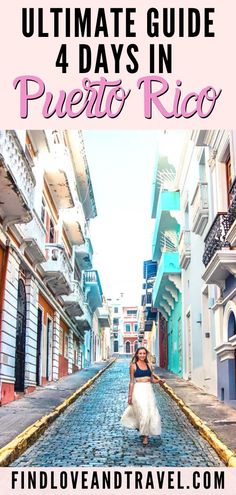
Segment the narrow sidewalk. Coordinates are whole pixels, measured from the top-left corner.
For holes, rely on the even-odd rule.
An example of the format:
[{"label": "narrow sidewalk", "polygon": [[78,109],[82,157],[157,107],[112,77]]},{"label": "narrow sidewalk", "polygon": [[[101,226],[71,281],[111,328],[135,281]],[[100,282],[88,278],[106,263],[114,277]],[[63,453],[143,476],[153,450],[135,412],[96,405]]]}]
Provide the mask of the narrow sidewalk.
[{"label": "narrow sidewalk", "polygon": [[101,370],[107,366],[112,360],[108,360],[100,363],[94,363],[91,367],[83,369],[71,375],[66,376],[55,382],[43,387],[38,387],[33,393],[24,396],[20,399],[0,407],[0,448],[2,448],[28,427],[43,416],[49,413],[56,407],[60,405],[66,399],[74,393],[77,389],[83,385]]},{"label": "narrow sidewalk", "polygon": [[171,387],[177,396],[184,401],[187,406],[210,428],[227,447],[235,451],[236,451],[236,409],[232,408],[220,401],[215,397],[205,392],[204,390],[197,387],[191,383],[164,369],[156,367],[155,372],[166,381],[167,385]]}]

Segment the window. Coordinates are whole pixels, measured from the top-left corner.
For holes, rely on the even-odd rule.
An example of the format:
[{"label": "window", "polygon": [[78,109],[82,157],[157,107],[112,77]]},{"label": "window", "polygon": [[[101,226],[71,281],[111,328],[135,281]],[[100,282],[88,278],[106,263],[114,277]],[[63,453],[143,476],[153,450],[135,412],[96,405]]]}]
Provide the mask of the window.
[{"label": "window", "polygon": [[134,327],[135,332],[139,331],[138,330],[138,324],[135,324]]},{"label": "window", "polygon": [[118,337],[118,333],[114,333],[114,339],[117,339]]},{"label": "window", "polygon": [[126,343],[126,353],[130,353],[131,352],[131,348],[130,343],[128,340]]},{"label": "window", "polygon": [[184,211],[184,228],[187,230],[189,230],[189,208],[188,203]]},{"label": "window", "polygon": [[130,324],[126,324],[125,327],[126,332],[130,332]]},{"label": "window", "polygon": [[114,307],[114,313],[118,313],[118,307]]},{"label": "window", "polygon": [[114,340],[114,352],[116,352],[117,353],[119,348],[117,339],[115,342]]},{"label": "window", "polygon": [[119,318],[113,318],[113,323],[114,325],[118,325],[119,323]]},{"label": "window", "polygon": [[127,315],[130,316],[136,316],[137,314],[137,310],[127,310]]},{"label": "window", "polygon": [[49,243],[54,243],[55,241],[55,229],[54,224],[52,220],[53,219],[50,219],[49,228]]},{"label": "window", "polygon": [[62,356],[63,352],[63,330],[64,329],[60,328],[59,339],[59,354],[61,354]]},{"label": "window", "polygon": [[205,150],[204,150],[201,157],[199,164],[199,178],[202,183],[206,182],[206,163],[205,154]]},{"label": "window", "polygon": [[230,157],[226,163],[226,176],[227,188],[228,200],[228,204],[230,204],[230,191],[232,184],[232,171],[231,160]]},{"label": "window", "polygon": [[69,341],[69,337],[66,333],[65,335],[64,340],[64,357],[68,359],[68,355]]},{"label": "window", "polygon": [[45,225],[46,221],[46,205],[44,199],[42,199],[41,212],[41,219],[43,224]]}]

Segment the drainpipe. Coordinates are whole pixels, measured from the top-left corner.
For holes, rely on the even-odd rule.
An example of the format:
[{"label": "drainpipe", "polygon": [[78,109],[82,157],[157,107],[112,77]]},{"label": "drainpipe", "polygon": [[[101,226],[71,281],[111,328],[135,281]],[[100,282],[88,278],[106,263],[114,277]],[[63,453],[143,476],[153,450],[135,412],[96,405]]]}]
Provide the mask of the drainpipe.
[{"label": "drainpipe", "polygon": [[[2,331],[3,311],[4,299],[6,283],[7,274],[7,270],[9,257],[10,248],[9,246],[9,242],[7,239],[6,246],[6,247],[3,259],[3,268],[1,284],[0,303],[0,372],[1,370],[1,366],[2,362],[1,358],[2,340]],[[0,404],[2,400],[2,383],[1,381],[0,388]]]}]

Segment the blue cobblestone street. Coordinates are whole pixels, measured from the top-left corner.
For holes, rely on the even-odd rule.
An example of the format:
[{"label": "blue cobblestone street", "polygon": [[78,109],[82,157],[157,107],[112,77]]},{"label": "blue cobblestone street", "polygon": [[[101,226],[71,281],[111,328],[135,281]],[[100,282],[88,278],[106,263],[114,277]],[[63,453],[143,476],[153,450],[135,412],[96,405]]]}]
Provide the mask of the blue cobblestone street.
[{"label": "blue cobblestone street", "polygon": [[174,401],[163,391],[159,385],[153,385],[159,410],[162,418],[162,426],[163,432],[161,438],[150,438],[149,446],[142,446],[138,432],[124,428],[120,424],[120,417],[127,404],[127,394],[129,378],[129,360],[121,359],[114,364],[71,406],[49,427],[44,435],[17,460],[12,465],[21,467],[36,466],[146,466],[218,466],[222,465],[217,455],[192,426]]}]

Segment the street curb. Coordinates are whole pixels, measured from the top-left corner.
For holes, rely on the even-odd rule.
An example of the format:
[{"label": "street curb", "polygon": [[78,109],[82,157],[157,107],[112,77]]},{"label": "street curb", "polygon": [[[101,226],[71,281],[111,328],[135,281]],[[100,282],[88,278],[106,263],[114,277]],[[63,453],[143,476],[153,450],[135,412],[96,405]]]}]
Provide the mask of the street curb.
[{"label": "street curb", "polygon": [[[236,467],[236,453],[228,448],[208,426],[204,422],[200,417],[196,415],[186,403],[180,398],[179,398],[171,387],[165,383],[161,384],[161,386],[165,391],[178,405],[188,419],[191,423],[199,432],[202,437],[211,445],[218,455],[223,462],[229,467]],[[158,375],[154,373],[155,378],[161,379]]]},{"label": "street curb", "polygon": [[92,385],[100,376],[103,373],[116,361],[116,358],[110,361],[104,368],[100,370],[90,379],[63,402],[49,413],[38,420],[27,428],[4,447],[0,449],[0,467],[8,466],[16,459],[31,445],[38,439],[51,423],[57,419],[62,412],[70,405]]}]

